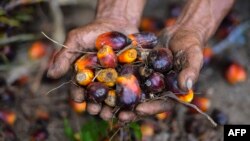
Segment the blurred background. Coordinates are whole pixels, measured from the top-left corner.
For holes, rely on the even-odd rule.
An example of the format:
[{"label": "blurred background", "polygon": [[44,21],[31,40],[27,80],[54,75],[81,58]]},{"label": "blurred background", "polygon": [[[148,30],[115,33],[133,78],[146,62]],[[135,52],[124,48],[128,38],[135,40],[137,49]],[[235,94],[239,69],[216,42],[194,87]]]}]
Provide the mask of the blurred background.
[{"label": "blurred background", "polygon": [[[248,108],[250,107],[250,80],[248,76],[250,67],[250,16],[249,12],[250,8],[250,2],[247,0],[238,0],[231,11],[223,21],[215,34],[203,51],[204,55],[204,65],[201,72],[199,80],[195,87],[195,97],[191,103],[195,104],[203,111],[207,113],[220,125],[216,128],[203,116],[179,104],[172,110],[131,123],[124,128],[114,126],[110,130],[111,122],[105,122],[97,117],[91,116],[85,112],[86,106],[85,102],[79,103],[73,102],[70,97],[69,90],[72,73],[70,72],[65,76],[57,80],[53,80],[46,77],[46,73],[50,59],[54,52],[61,47],[46,39],[40,32],[43,32],[56,41],[63,43],[66,33],[71,29],[87,24],[93,20],[95,14],[96,0],[1,0],[0,3],[0,141],[39,141],[80,141],[113,140],[141,140],[148,141],[152,140],[167,141],[216,141],[223,140],[223,124],[250,124],[250,113]],[[179,0],[148,0],[142,19],[140,27],[140,31],[147,31],[157,33],[165,27],[173,25],[180,12],[185,1]]]}]

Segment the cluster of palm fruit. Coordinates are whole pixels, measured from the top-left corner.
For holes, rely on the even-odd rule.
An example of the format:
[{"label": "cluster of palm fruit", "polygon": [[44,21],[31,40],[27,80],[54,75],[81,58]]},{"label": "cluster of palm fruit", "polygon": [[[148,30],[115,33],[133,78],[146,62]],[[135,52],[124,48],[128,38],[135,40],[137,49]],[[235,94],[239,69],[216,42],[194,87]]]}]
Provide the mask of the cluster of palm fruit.
[{"label": "cluster of palm fruit", "polygon": [[83,94],[87,98],[86,100],[99,103],[104,103],[107,105],[112,107],[119,106],[123,108],[130,108],[141,102],[142,102],[155,96],[160,96],[163,91],[171,91],[176,94],[182,100],[188,102],[192,101],[193,93],[184,94],[177,86],[177,73],[173,69],[173,56],[168,48],[160,47],[158,43],[158,40],[155,34],[146,32],[131,34],[127,36],[121,33],[114,31],[105,33],[98,36],[95,42],[97,52],[90,52],[85,54],[75,61],[74,67],[76,73],[75,78],[76,82],[84,89]]}]

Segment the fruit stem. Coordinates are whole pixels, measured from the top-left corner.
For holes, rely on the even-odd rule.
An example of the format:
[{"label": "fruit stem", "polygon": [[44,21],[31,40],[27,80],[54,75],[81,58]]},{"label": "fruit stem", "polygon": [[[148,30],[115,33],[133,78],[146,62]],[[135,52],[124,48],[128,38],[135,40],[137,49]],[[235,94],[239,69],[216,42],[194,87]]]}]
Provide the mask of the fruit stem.
[{"label": "fruit stem", "polygon": [[73,50],[69,48],[69,47],[58,42],[54,40],[47,35],[43,32],[41,32],[45,37],[54,43],[67,49],[70,51],[74,52],[83,53],[96,54],[96,52],[89,52],[77,50]]}]

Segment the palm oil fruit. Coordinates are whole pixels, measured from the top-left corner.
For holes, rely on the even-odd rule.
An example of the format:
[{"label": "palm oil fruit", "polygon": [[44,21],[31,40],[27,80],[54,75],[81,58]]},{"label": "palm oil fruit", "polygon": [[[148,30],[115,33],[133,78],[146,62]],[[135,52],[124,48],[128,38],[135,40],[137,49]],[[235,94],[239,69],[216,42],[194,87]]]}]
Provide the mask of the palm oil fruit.
[{"label": "palm oil fruit", "polygon": [[72,100],[70,100],[70,105],[75,112],[79,114],[84,113],[82,112],[86,111],[86,104],[87,106],[86,101],[80,102],[76,102]]},{"label": "palm oil fruit", "polygon": [[0,110],[0,120],[9,125],[13,125],[15,123],[16,119],[16,113],[12,111],[2,110]]},{"label": "palm oil fruit", "polygon": [[150,32],[157,33],[162,29],[164,28],[164,23],[161,19],[150,17],[143,17],[141,21],[140,28],[140,30],[147,32]]},{"label": "palm oil fruit", "polygon": [[89,84],[87,88],[87,93],[89,100],[91,100],[95,102],[101,102],[105,100],[108,94],[108,90],[109,90],[107,86],[104,84],[100,82],[93,82]]},{"label": "palm oil fruit", "polygon": [[166,119],[170,116],[170,112],[164,111],[166,112],[159,113],[155,115],[156,119],[161,121]]},{"label": "palm oil fruit", "polygon": [[188,103],[192,101],[194,97],[194,93],[193,90],[187,90],[189,91],[185,94],[178,94],[176,95],[179,99],[180,100],[183,102],[187,102]]},{"label": "palm oil fruit", "polygon": [[172,69],[173,63],[173,56],[171,52],[168,48],[158,47],[160,48],[155,48],[152,50],[150,52],[148,56],[148,60],[149,64],[155,71],[160,72],[167,72]]},{"label": "palm oil fruit", "polygon": [[132,107],[133,106],[138,103],[141,97],[141,89],[138,81],[136,77],[132,74],[126,74],[128,75],[123,75],[118,77],[116,83],[116,92],[119,102],[118,100],[118,104],[126,108]]},{"label": "palm oil fruit", "polygon": [[88,69],[94,69],[94,67],[96,67],[98,63],[98,60],[96,54],[85,54],[85,55],[81,57],[78,59],[77,60],[74,65],[75,65],[75,71],[80,71],[87,68]]},{"label": "palm oil fruit", "polygon": [[165,87],[164,75],[160,73],[156,72],[155,72],[151,74],[145,82],[145,85],[148,91],[151,92],[158,93],[163,91]]},{"label": "palm oil fruit", "polygon": [[132,74],[136,76],[138,79],[139,77],[139,67],[135,65],[130,64],[126,64],[124,65],[120,68],[119,73],[121,75]]},{"label": "palm oil fruit", "polygon": [[98,72],[97,73],[97,79],[98,81],[103,83],[107,83],[107,85],[110,83],[115,83],[118,76],[118,74],[115,69],[111,68],[106,68],[108,69],[103,69]]},{"label": "palm oil fruit", "polygon": [[106,99],[104,100],[105,104],[111,107],[115,107],[116,105],[116,94],[115,90],[109,90],[108,93],[108,95]]},{"label": "palm oil fruit", "polygon": [[247,79],[247,73],[244,67],[239,64],[235,63],[231,63],[233,64],[230,64],[225,73],[225,77],[227,81],[231,84],[235,84],[246,81]]},{"label": "palm oil fruit", "polygon": [[175,24],[177,20],[176,18],[169,18],[165,20],[165,27],[170,27],[174,25],[175,25]]},{"label": "palm oil fruit", "polygon": [[103,66],[105,68],[115,68],[117,65],[117,59],[116,55],[111,46],[106,45],[104,46],[97,52],[97,56],[99,61],[102,67]]},{"label": "palm oil fruit", "polygon": [[176,72],[172,71],[170,72],[166,74],[165,73],[165,78],[166,90],[173,92],[175,94],[182,94],[185,92],[181,91],[182,90],[178,87],[178,83],[177,78],[178,74]]},{"label": "palm oil fruit", "polygon": [[137,33],[128,35],[128,39],[129,37],[132,42],[132,45],[135,46],[143,48],[150,49],[154,48],[158,42],[156,35],[154,33],[146,32],[140,32],[142,33]]},{"label": "palm oil fruit", "polygon": [[45,56],[46,52],[46,47],[45,43],[44,43],[40,41],[37,41],[33,43],[29,49],[28,54],[30,59],[34,60],[39,59]]},{"label": "palm oil fruit", "polygon": [[143,123],[140,127],[141,133],[144,138],[151,137],[155,134],[155,132],[154,125],[150,123]]},{"label": "palm oil fruit", "polygon": [[228,124],[229,118],[227,114],[222,111],[218,109],[214,109],[211,114],[212,119],[217,123],[217,124],[222,125]]},{"label": "palm oil fruit", "polygon": [[133,48],[126,50],[122,52],[122,53],[118,55],[118,59],[119,63],[131,63],[135,61],[137,57],[137,50]]},{"label": "palm oil fruit", "polygon": [[[197,106],[201,111],[206,112],[207,112],[211,105],[211,103],[209,99],[205,97],[194,97],[194,98],[191,103]],[[193,113],[197,113],[197,111],[193,109],[190,108],[189,112]]]},{"label": "palm oil fruit", "polygon": [[79,85],[86,86],[90,83],[91,83],[93,78],[94,78],[94,74],[92,70],[88,69],[83,69],[85,70],[81,70],[79,73],[78,71],[75,77],[76,80]]},{"label": "palm oil fruit", "polygon": [[119,50],[123,49],[123,48],[131,43],[130,39],[128,38],[123,34],[119,32],[114,31],[110,32],[107,32],[102,34],[98,36],[95,42],[95,45],[98,51],[99,50],[104,46],[107,45],[111,47],[112,47],[112,49],[116,51]]},{"label": "palm oil fruit", "polygon": [[204,64],[208,64],[212,58],[214,54],[212,48],[210,47],[205,47],[203,50],[203,56]]}]

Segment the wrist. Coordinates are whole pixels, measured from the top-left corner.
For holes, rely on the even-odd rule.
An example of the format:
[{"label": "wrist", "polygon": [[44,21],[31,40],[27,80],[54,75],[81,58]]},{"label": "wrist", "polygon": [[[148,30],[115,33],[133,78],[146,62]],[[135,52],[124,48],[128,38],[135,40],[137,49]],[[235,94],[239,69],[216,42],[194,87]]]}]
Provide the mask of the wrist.
[{"label": "wrist", "polygon": [[131,0],[121,0],[123,1],[117,0],[99,0],[98,2],[96,14],[96,20],[101,21],[99,20],[105,21],[110,20],[117,23],[124,23],[137,27],[139,26],[140,21],[144,5],[145,5],[145,0],[135,0],[137,1]]},{"label": "wrist", "polygon": [[204,1],[188,0],[182,12],[177,21],[177,25],[178,24],[185,29],[189,30],[194,32],[203,38],[204,42],[208,42],[207,41],[214,33],[222,20],[228,12],[232,6],[234,2],[234,0],[219,0],[221,1],[215,0],[206,0]]}]

